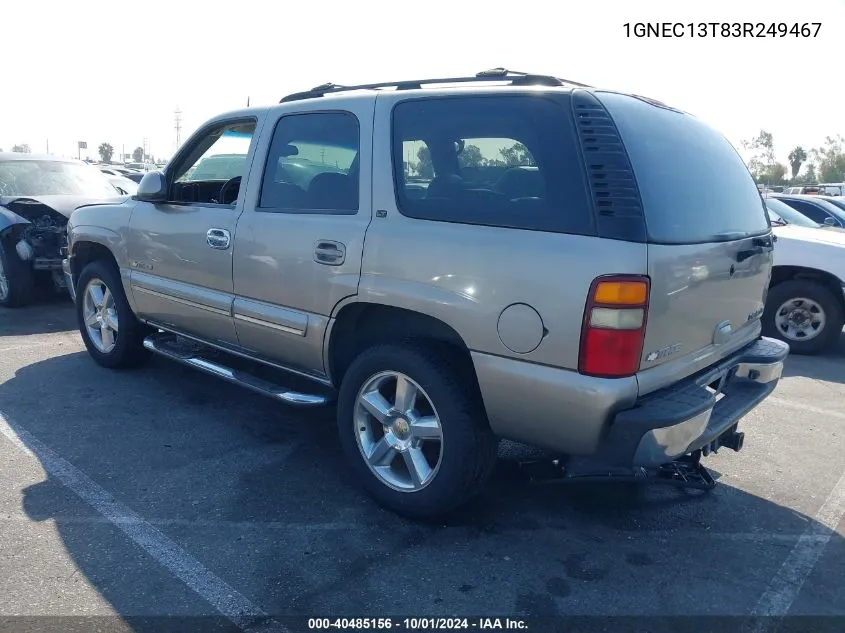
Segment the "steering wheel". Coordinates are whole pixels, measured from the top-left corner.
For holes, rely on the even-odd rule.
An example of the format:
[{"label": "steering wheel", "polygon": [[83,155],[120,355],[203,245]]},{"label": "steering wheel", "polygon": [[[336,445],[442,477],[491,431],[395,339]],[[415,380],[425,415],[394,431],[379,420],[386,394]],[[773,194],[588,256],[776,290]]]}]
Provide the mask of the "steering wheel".
[{"label": "steering wheel", "polygon": [[[238,193],[242,178],[241,176],[237,176],[226,181],[222,186],[219,195],[221,205],[222,204],[233,204],[237,199]],[[229,190],[236,187],[234,195],[231,200],[226,199],[229,193]]]}]

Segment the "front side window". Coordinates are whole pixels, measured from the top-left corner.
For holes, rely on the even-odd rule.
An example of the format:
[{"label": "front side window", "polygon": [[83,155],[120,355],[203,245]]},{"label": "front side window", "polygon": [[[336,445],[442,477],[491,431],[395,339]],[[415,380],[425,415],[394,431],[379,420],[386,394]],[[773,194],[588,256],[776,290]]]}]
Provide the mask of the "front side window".
[{"label": "front side window", "polygon": [[183,157],[171,173],[173,180],[171,195],[172,201],[186,203],[233,204],[238,198],[241,182],[247,171],[247,158],[255,130],[255,122],[251,120],[223,124],[212,129],[195,144],[187,155]]},{"label": "front side window", "polygon": [[557,102],[543,97],[521,96],[496,97],[478,96],[404,101],[393,110],[393,155],[398,209],[406,216],[427,220],[561,232],[586,233],[592,230],[592,217],[571,115]]},{"label": "front side window", "polygon": [[359,207],[359,127],[357,118],[349,112],[330,112],[288,115],[281,118],[276,126],[264,171],[259,206],[261,210],[299,213],[328,213],[355,214]]}]

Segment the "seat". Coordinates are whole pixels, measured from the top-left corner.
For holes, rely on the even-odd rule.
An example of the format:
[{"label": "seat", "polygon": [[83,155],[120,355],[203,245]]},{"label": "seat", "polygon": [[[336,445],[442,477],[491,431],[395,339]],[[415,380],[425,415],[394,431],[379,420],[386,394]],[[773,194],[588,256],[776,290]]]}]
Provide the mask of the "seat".
[{"label": "seat", "polygon": [[544,182],[539,170],[530,168],[517,167],[508,170],[502,176],[496,185],[496,191],[511,200],[522,198],[540,198],[544,197]]},{"label": "seat", "polygon": [[456,199],[460,197],[464,190],[464,183],[462,178],[456,174],[446,174],[444,175],[436,176],[430,183],[427,189],[426,196],[427,199],[438,198],[438,199],[449,198]]},{"label": "seat", "polygon": [[357,182],[346,174],[331,172],[325,172],[315,176],[311,181],[308,188],[308,206],[313,209],[358,210],[358,191]]}]

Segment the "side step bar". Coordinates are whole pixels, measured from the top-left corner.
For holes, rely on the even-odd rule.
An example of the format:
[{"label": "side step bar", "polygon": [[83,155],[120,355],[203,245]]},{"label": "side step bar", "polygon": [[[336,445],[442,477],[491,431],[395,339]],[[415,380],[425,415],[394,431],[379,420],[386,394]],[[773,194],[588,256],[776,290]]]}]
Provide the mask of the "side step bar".
[{"label": "side step bar", "polygon": [[167,358],[238,385],[274,399],[291,405],[312,407],[326,405],[331,402],[331,398],[327,395],[296,392],[252,375],[241,370],[228,367],[218,361],[203,357],[203,353],[195,348],[180,346],[173,335],[160,333],[145,337],[143,343],[144,347],[152,352]]}]

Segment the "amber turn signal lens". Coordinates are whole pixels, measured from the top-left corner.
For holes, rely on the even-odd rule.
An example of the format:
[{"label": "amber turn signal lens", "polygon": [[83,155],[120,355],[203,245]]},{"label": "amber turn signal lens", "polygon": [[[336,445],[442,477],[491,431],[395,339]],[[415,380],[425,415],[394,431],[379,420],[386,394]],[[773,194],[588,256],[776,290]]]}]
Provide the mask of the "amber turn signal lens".
[{"label": "amber turn signal lens", "polygon": [[614,305],[643,305],[647,302],[648,288],[646,283],[642,281],[605,281],[597,284],[594,296],[594,301],[597,304]]}]

